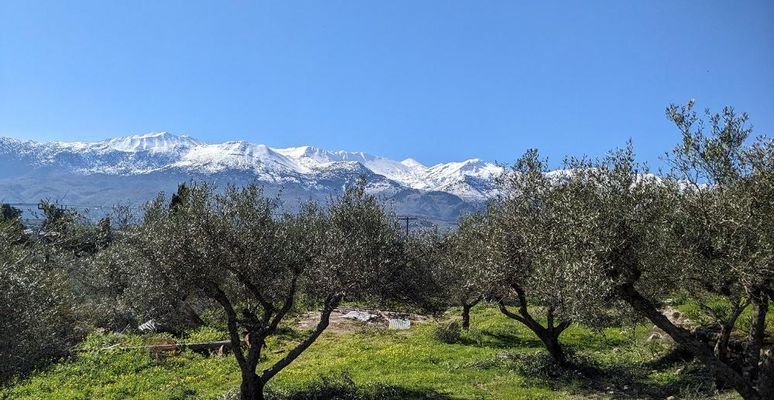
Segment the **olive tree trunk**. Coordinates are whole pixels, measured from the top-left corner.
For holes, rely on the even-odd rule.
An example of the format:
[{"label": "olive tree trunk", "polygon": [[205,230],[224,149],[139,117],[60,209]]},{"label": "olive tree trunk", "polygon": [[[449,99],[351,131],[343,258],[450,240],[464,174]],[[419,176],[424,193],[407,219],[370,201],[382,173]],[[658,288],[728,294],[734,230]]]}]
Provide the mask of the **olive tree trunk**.
[{"label": "olive tree trunk", "polygon": [[309,335],[292,349],[281,359],[257,375],[256,371],[265,342],[266,338],[276,333],[277,328],[282,320],[292,308],[296,291],[296,282],[295,278],[281,308],[275,308],[269,305],[265,306],[262,322],[254,318],[249,321],[252,326],[248,331],[249,339],[247,353],[243,350],[239,330],[239,321],[235,310],[231,302],[223,291],[215,285],[207,287],[208,294],[224,308],[226,315],[230,341],[233,348],[233,353],[241,370],[240,400],[263,400],[265,386],[276,374],[289,365],[304,351],[311,346],[328,326],[331,314],[338,305],[343,297],[343,293],[330,294],[324,302],[319,322]]},{"label": "olive tree trunk", "polygon": [[680,345],[702,362],[706,367],[710,369],[717,379],[732,387],[746,400],[762,400],[763,398],[755,388],[750,380],[746,379],[739,373],[716,357],[713,349],[684,329],[675,325],[655,307],[653,303],[636,290],[632,282],[618,286],[618,292],[621,298],[634,308],[638,312],[647,318],[657,327],[662,330]]},{"label": "olive tree trunk", "polygon": [[753,318],[748,342],[746,350],[747,354],[745,363],[747,367],[745,374],[748,378],[754,381],[758,379],[759,371],[759,365],[761,358],[761,354],[763,342],[765,336],[766,320],[769,299],[765,294],[759,293],[753,296],[752,300],[753,308]]},{"label": "olive tree trunk", "polygon": [[714,349],[715,356],[722,362],[727,363],[728,361],[728,347],[732,331],[733,331],[739,317],[749,304],[745,301],[744,305],[740,300],[734,304],[730,315],[727,319],[720,321],[720,330],[718,338],[716,341]]},{"label": "olive tree trunk", "polygon": [[264,383],[254,372],[245,374],[243,370],[242,381],[240,387],[240,400],[264,400]]},{"label": "olive tree trunk", "polygon": [[567,361],[562,347],[558,339],[565,329],[571,325],[571,320],[562,320],[558,325],[554,325],[555,310],[550,306],[547,311],[547,327],[543,326],[532,317],[528,310],[526,295],[525,291],[520,287],[515,285],[511,287],[517,292],[519,300],[518,310],[514,312],[508,309],[502,301],[498,302],[500,310],[504,315],[521,323],[533,332],[543,343],[546,349],[555,361],[561,365],[565,365]]},{"label": "olive tree trunk", "polygon": [[470,326],[470,313],[471,309],[481,301],[483,297],[479,297],[471,302],[462,302],[462,328],[465,330],[469,330]]}]

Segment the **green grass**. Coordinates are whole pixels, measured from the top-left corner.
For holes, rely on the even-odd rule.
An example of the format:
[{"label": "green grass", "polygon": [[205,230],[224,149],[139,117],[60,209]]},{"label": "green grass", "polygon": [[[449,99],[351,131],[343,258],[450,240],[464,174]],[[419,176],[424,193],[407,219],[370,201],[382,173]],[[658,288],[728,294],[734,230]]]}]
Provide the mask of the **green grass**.
[{"label": "green grass", "polygon": [[[701,367],[692,362],[654,363],[671,349],[667,342],[650,343],[645,340],[651,332],[647,326],[610,328],[598,331],[574,325],[560,339],[591,374],[553,370],[543,355],[541,343],[525,328],[501,315],[495,308],[478,307],[473,313],[471,331],[463,334],[460,343],[444,344],[433,338],[434,321],[417,325],[407,332],[365,329],[349,334],[325,334],[289,367],[268,384],[271,391],[281,394],[292,394],[319,383],[321,376],[344,376],[361,388],[391,387],[405,391],[390,398],[404,398],[409,391],[417,398],[427,397],[461,399],[495,399],[664,398],[668,396],[706,398],[711,392],[711,381]],[[96,334],[89,337],[78,355],[0,391],[1,399],[36,399],[45,398],[68,399],[181,399],[186,398],[213,399],[239,386],[239,372],[233,356],[204,356],[188,352],[176,356],[156,357],[142,351],[94,351],[116,343],[126,346],[165,341],[171,338],[157,335],[148,337]],[[303,332],[292,332],[268,343],[264,365],[280,357]],[[223,333],[207,329],[189,334],[190,339],[219,339]],[[736,398],[729,393],[717,398]]]},{"label": "green grass", "polygon": [[[706,325],[714,323],[714,319],[709,313],[702,309],[696,301],[691,299],[686,296],[677,296],[675,307],[688,318],[701,325]],[[736,331],[740,336],[747,336],[751,327],[753,314],[753,308],[751,305],[746,307],[737,320]],[[717,296],[706,300],[706,306],[716,311],[728,314],[731,308],[730,304],[727,299]],[[770,301],[767,314],[766,323],[766,332],[774,332],[774,302]]]}]

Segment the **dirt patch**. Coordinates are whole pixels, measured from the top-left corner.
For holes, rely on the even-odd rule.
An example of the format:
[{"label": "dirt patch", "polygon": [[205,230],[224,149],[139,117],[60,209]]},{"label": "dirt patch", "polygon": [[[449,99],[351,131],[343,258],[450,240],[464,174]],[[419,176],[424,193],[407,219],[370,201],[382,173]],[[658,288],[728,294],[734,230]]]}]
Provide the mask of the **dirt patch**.
[{"label": "dirt patch", "polygon": [[[423,315],[415,314],[399,313],[390,311],[344,307],[339,307],[332,312],[326,332],[337,334],[350,334],[370,327],[375,328],[387,329],[389,319],[406,319],[411,321],[412,325],[426,321],[430,318]],[[318,310],[313,312],[307,312],[301,315],[297,323],[298,328],[307,330],[312,329],[318,324],[321,314]]]},{"label": "dirt patch", "polygon": [[692,330],[696,328],[698,324],[688,318],[681,312],[675,308],[668,305],[660,311],[675,325],[684,328],[688,330]]}]

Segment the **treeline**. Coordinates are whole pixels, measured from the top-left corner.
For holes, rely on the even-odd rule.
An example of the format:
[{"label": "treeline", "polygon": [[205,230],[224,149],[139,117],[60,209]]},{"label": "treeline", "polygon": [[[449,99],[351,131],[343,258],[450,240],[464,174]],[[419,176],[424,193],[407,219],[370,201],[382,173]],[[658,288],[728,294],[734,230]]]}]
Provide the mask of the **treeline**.
[{"label": "treeline", "polygon": [[[598,159],[568,158],[561,169],[552,172],[536,150],[527,151],[499,180],[500,194],[484,211],[464,217],[453,233],[425,230],[403,235],[396,217],[358,182],[327,204],[307,203],[296,213],[280,213],[278,199],[265,197],[259,185],[216,189],[206,184],[183,185],[170,199],[161,194],[135,219],[125,212],[92,226],[66,210],[49,209],[39,235],[26,234],[15,211],[4,206],[0,234],[0,379],[11,378],[64,355],[88,331],[97,327],[115,330],[133,329],[150,318],[166,329],[177,333],[213,320],[226,326],[242,376],[242,399],[261,399],[267,382],[313,344],[327,326],[331,312],[343,301],[417,308],[433,313],[455,305],[462,308],[462,327],[470,327],[470,309],[483,301],[496,305],[504,315],[532,330],[558,364],[570,364],[561,343],[561,334],[572,324],[603,326],[629,319],[647,320],[670,336],[681,350],[701,361],[723,387],[735,390],[746,399],[765,399],[774,396],[774,355],[766,340],[766,317],[774,289],[774,141],[765,137],[753,138],[745,116],[725,107],[720,114],[696,114],[691,103],[666,109],[682,139],[665,158],[670,170],[656,175],[636,161],[631,145]],[[260,372],[257,368],[266,339],[280,331],[284,319],[305,308],[321,310],[319,322],[285,357]],[[673,322],[662,312],[666,299],[684,292],[716,321],[710,328],[690,330]],[[740,315],[752,308],[752,318],[747,335],[740,335]]]}]

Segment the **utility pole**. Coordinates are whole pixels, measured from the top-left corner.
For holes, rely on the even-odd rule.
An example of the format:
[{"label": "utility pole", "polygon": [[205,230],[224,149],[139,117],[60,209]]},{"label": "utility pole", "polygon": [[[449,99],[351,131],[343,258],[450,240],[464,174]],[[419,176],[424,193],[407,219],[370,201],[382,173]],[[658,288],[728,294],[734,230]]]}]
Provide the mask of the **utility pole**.
[{"label": "utility pole", "polygon": [[416,217],[404,216],[403,217],[399,217],[399,219],[405,221],[406,233],[406,237],[408,237],[409,233],[409,222],[411,221],[415,221],[419,218]]}]

